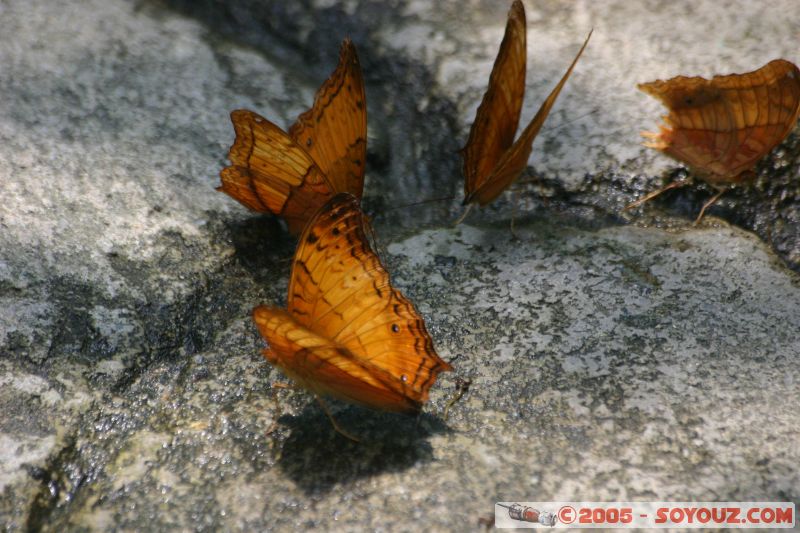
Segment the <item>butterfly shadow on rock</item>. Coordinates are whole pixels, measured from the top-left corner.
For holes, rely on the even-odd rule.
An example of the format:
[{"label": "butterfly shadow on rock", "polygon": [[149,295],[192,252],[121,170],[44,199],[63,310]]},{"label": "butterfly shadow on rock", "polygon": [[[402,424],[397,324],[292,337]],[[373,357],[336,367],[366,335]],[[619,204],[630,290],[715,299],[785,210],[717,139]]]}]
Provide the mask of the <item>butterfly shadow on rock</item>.
[{"label": "butterfly shadow on rock", "polygon": [[262,280],[265,272],[270,272],[278,262],[288,263],[291,259],[295,244],[295,240],[284,230],[276,217],[269,215],[256,215],[245,219],[226,222],[228,234],[234,247],[236,258],[246,270],[252,273],[257,279]]},{"label": "butterfly shadow on rock", "polygon": [[358,436],[360,442],[352,442],[335,431],[324,413],[315,402],[309,404],[297,415],[280,417],[279,422],[289,435],[283,443],[278,464],[279,468],[302,489],[309,493],[327,492],[340,484],[345,484],[362,478],[389,472],[399,472],[433,459],[433,449],[428,439],[433,435],[451,431],[447,425],[436,415],[423,413],[416,417],[374,411],[354,406],[349,406],[337,410],[334,415],[341,426]]}]

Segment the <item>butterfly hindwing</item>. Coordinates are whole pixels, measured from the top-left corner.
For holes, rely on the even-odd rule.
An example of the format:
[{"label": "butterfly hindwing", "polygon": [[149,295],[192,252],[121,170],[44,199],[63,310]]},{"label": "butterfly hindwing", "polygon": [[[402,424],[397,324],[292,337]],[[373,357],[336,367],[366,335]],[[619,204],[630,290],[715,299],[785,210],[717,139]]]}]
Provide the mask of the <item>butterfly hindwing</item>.
[{"label": "butterfly hindwing", "polygon": [[268,211],[285,218],[292,233],[299,233],[310,216],[334,194],[326,178],[310,156],[287,134],[273,123],[251,111],[238,109],[230,114],[236,134],[236,139],[228,154],[232,164],[221,171],[222,185],[217,189],[230,195],[248,207],[260,211]]},{"label": "butterfly hindwing", "polygon": [[710,81],[701,77],[679,76],[666,81],[660,80],[638,85],[639,89],[662,101],[669,110],[659,133],[645,132],[646,146],[658,149],[693,168],[709,182],[736,182],[765,155],[782,141],[793,130],[800,112],[800,70],[792,63],[778,58],[754,72],[713,77]]},{"label": "butterfly hindwing", "polygon": [[284,310],[261,305],[254,310],[254,319],[259,330],[270,346],[263,353],[272,364],[278,366],[290,377],[316,394],[333,396],[350,402],[391,411],[404,412],[417,412],[421,405],[421,401],[404,394],[402,388],[395,386],[396,379],[387,371],[360,360],[347,350],[336,343],[319,335],[300,324],[295,317]]},{"label": "butterfly hindwing", "polygon": [[465,178],[465,194],[467,198],[490,175],[505,151],[512,145],[518,126],[525,88],[526,66],[526,31],[525,12],[522,3],[518,0],[513,3],[509,13],[504,36],[490,76],[489,84],[477,112],[466,145],[462,151],[463,159],[463,171]]}]

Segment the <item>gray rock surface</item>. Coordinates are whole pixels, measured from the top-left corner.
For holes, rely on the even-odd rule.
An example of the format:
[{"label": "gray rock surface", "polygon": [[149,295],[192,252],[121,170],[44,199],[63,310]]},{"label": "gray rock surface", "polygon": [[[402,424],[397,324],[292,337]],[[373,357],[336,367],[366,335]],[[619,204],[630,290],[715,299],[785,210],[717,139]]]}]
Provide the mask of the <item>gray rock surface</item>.
[{"label": "gray rock surface", "polygon": [[[33,3],[10,0],[0,4],[0,296],[0,521],[5,530],[228,529],[458,530],[476,528],[498,500],[800,500],[799,336],[800,280],[770,248],[792,267],[798,265],[798,140],[795,134],[758,168],[762,178],[754,191],[734,193],[713,213],[758,232],[768,242],[712,216],[700,229],[687,224],[706,193],[687,190],[623,219],[616,210],[676,167],[673,162],[638,146],[638,130],[651,128],[662,110],[633,86],[655,77],[749,70],[779,55],[795,61],[799,12],[789,0],[764,7],[747,2],[567,2],[529,3],[529,79],[523,118],[531,116],[591,27],[596,28],[591,44],[536,144],[530,163],[541,182],[524,187],[518,242],[508,237],[511,194],[452,229],[458,200],[388,210],[395,205],[461,193],[458,147],[462,144],[485,85],[505,21],[505,2],[326,1],[197,3],[100,1]],[[227,112],[245,106],[286,125],[311,102],[314,91],[331,69],[344,34],[352,34],[366,69],[370,131],[366,197],[392,278],[424,314],[442,357],[455,360],[456,374],[442,376],[420,421],[334,404],[338,420],[364,440],[357,445],[338,436],[316,404],[303,391],[273,391],[281,376],[266,364],[248,313],[258,303],[284,301],[293,242],[272,217],[253,215],[214,189],[233,135]],[[458,376],[472,378],[472,387],[445,422],[440,415]]]}]

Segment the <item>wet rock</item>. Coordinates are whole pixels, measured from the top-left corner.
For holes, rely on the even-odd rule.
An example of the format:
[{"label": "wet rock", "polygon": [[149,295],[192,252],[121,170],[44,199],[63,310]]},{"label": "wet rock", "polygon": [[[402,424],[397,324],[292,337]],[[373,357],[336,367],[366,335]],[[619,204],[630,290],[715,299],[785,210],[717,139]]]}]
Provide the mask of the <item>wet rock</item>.
[{"label": "wet rock", "polygon": [[[535,147],[531,165],[540,181],[523,187],[515,242],[508,233],[512,194],[453,229],[461,187],[457,150],[464,141],[502,35],[506,6],[493,2],[290,2],[165,3],[73,2],[41,5],[12,1],[0,6],[0,95],[0,190],[0,521],[8,530],[107,529],[284,529],[288,527],[458,529],[474,527],[500,499],[798,500],[797,366],[800,284],[763,241],[714,217],[701,229],[687,226],[704,189],[677,192],[634,216],[619,216],[619,207],[675,169],[675,164],[638,146],[637,132],[654,124],[659,106],[634,90],[634,82],[677,74],[749,70],[780,54],[792,59],[795,9],[762,10],[740,1],[721,11],[715,3],[529,3],[529,78],[523,118],[531,116],[592,26],[593,40]],[[233,135],[228,111],[247,106],[285,126],[304,109],[335,62],[339,41],[348,33],[358,45],[367,80],[370,132],[365,206],[375,220],[379,246],[396,283],[423,312],[441,355],[457,367],[433,388],[431,403],[419,421],[334,403],[337,420],[364,440],[358,445],[340,438],[307,393],[272,387],[284,378],[265,363],[249,313],[260,302],[284,303],[293,242],[274,218],[250,213],[214,189]],[[796,265],[797,136],[762,163],[756,194],[732,192],[712,214],[752,228],[790,264]],[[460,376],[473,385],[445,422],[440,415]],[[455,199],[404,207],[444,195]],[[707,27],[720,28],[710,46]]]}]

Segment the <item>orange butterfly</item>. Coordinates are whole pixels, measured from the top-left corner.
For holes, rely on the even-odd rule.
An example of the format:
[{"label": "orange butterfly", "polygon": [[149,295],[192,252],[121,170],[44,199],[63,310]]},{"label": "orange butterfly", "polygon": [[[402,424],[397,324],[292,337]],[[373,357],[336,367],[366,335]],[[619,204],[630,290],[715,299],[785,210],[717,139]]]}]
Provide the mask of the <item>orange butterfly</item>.
[{"label": "orange butterfly", "polygon": [[320,88],[315,96],[313,107],[299,116],[287,133],[268,120],[251,111],[238,109],[230,114],[237,137],[229,152],[230,165],[221,171],[222,186],[217,187],[252,210],[268,212],[284,217],[292,234],[298,234],[315,211],[338,192],[348,192],[361,199],[366,155],[367,121],[364,83],[355,47],[348,38],[342,42],[338,67]]},{"label": "orange butterfly", "polygon": [[[670,111],[657,133],[642,132],[646,139],[645,146],[657,149],[691,167],[698,177],[717,187],[744,182],[753,176],[750,171],[759,160],[784,140],[794,127],[800,114],[800,71],[793,63],[777,58],[754,72],[713,77],[710,81],[701,77],[679,76],[666,81],[659,80],[638,85],[639,89],[661,100]],[[672,183],[629,205],[626,209],[639,205],[670,189],[685,185],[689,181],[685,180]],[[722,188],[701,210],[699,220],[708,206],[718,199],[726,189]]]},{"label": "orange butterfly", "polygon": [[327,395],[380,410],[413,413],[418,412],[439,372],[449,371],[453,368],[437,355],[423,320],[409,300],[391,286],[388,273],[367,241],[368,224],[360,208],[358,198],[342,192],[324,205],[309,222],[299,240],[293,263],[286,310],[264,306],[257,307],[253,314],[256,325],[269,346],[264,353],[269,362],[279,367],[290,377],[317,395]]},{"label": "orange butterfly", "polygon": [[591,32],[564,75],[546,99],[534,117],[514,143],[514,136],[518,128],[525,87],[526,65],[526,23],[524,7],[520,0],[515,0],[510,10],[503,40],[490,77],[488,88],[478,109],[466,146],[462,149],[465,199],[464,206],[476,202],[483,206],[492,201],[516,180],[526,167],[532,148],[533,141],[543,125],[561,90],[589,41]]}]

